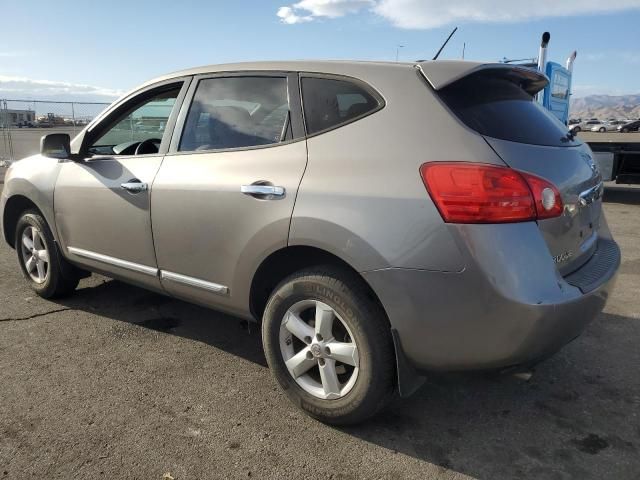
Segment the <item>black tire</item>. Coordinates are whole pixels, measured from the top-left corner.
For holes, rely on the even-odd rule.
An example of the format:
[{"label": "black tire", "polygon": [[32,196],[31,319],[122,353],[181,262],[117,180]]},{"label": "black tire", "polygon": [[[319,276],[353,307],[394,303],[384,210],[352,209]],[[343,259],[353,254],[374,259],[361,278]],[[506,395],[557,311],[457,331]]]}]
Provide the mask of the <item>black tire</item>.
[{"label": "black tire", "polygon": [[579,126],[577,126],[572,129],[572,130],[574,133],[578,133],[581,132],[581,127]]},{"label": "black tire", "polygon": [[[369,297],[361,279],[351,272],[330,266],[313,268],[295,273],[284,280],[276,287],[269,299],[263,316],[262,329],[263,344],[267,361],[275,378],[292,402],[311,416],[325,423],[341,425],[358,423],[372,416],[382,409],[393,397],[395,381],[395,357],[389,323],[381,307]],[[280,347],[280,327],[285,314],[292,305],[304,300],[319,300],[333,309],[341,318],[351,332],[358,349],[359,369],[355,384],[343,397],[329,400],[318,398],[301,388],[287,369]]]},{"label": "black tire", "polygon": [[606,128],[603,127],[602,126],[599,130],[600,133],[604,133],[606,132]]},{"label": "black tire", "polygon": [[[18,221],[15,233],[15,247],[22,272],[32,289],[40,296],[44,298],[54,298],[66,296],[75,290],[79,281],[78,271],[62,257],[48,225],[40,213],[36,211],[26,211]],[[46,277],[43,283],[37,283],[28,272],[23,256],[22,237],[25,230],[30,227],[35,227],[41,233],[41,237],[49,253],[49,259]]]},{"label": "black tire", "polygon": [[629,131],[630,130],[626,128],[622,128],[621,131],[621,133],[628,133]]}]

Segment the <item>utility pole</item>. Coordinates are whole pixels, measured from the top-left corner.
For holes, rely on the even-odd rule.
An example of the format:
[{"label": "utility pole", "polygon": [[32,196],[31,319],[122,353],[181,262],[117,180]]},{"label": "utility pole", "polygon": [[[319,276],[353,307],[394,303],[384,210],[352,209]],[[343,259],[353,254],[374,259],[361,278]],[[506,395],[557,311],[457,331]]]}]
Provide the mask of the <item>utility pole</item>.
[{"label": "utility pole", "polygon": [[401,48],[404,48],[404,45],[397,45],[396,50],[396,59],[395,57],[396,64],[399,60],[399,52]]}]

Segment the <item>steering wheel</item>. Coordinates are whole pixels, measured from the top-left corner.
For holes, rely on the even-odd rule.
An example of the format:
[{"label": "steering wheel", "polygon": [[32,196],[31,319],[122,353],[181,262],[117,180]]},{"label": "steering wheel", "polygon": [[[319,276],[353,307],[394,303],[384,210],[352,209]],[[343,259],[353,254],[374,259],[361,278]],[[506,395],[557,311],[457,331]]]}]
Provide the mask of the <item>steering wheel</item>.
[{"label": "steering wheel", "polygon": [[148,154],[156,153],[159,151],[159,147],[161,143],[161,139],[154,138],[150,138],[143,141],[138,144],[135,150],[135,155]]}]

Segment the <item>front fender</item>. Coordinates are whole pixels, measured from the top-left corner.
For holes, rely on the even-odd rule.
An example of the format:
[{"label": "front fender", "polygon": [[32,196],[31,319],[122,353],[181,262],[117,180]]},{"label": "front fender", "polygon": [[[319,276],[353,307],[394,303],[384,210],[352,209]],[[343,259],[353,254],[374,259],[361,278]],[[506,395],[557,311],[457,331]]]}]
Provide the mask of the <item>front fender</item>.
[{"label": "front fender", "polygon": [[47,222],[57,243],[59,239],[55,225],[54,206],[54,193],[56,181],[60,170],[60,160],[39,155],[35,155],[13,163],[6,173],[0,204],[4,238],[10,245],[13,240],[7,226],[7,222],[12,213],[12,206],[16,200],[20,198],[28,200],[38,208]]}]

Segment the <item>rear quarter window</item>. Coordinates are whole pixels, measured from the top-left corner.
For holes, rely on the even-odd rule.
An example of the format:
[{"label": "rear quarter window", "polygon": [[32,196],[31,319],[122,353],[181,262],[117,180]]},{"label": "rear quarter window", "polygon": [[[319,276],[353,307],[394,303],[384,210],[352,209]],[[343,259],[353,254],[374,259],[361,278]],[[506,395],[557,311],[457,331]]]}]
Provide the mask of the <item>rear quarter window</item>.
[{"label": "rear quarter window", "polygon": [[448,86],[439,92],[440,96],[457,117],[470,128],[485,136],[522,143],[551,146],[571,146],[580,144],[579,140],[570,135],[566,126],[536,102],[532,96],[511,80],[503,78],[496,78],[479,73],[464,78]]},{"label": "rear quarter window", "polygon": [[303,105],[307,134],[312,135],[344,125],[377,111],[383,106],[383,100],[377,93],[360,82],[348,80],[320,77],[302,77],[301,81]]}]

